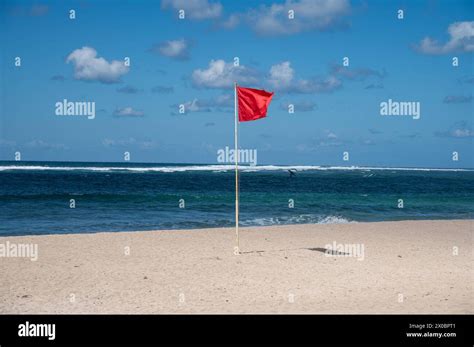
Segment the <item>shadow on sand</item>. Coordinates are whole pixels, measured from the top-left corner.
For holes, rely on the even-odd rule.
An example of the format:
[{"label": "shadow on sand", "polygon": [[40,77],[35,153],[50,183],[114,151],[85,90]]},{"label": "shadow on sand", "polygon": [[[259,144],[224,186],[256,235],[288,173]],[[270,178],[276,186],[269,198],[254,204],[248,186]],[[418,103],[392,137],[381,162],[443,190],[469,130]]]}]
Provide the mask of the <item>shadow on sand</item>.
[{"label": "shadow on sand", "polygon": [[[319,247],[317,248],[304,248],[288,249],[284,249],[276,250],[277,252],[284,251],[304,250],[316,251],[319,252],[331,255],[349,255],[349,253],[341,252],[334,250],[325,248],[321,248]],[[267,252],[269,251],[259,250],[255,250],[257,251],[253,251],[241,252],[241,254],[245,254],[262,253]]]}]

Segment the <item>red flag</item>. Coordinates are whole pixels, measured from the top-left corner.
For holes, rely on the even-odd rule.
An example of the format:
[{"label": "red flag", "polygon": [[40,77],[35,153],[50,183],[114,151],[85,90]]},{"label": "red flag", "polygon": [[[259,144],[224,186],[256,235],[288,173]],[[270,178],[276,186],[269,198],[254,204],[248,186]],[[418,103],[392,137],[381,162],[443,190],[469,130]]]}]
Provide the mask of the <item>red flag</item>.
[{"label": "red flag", "polygon": [[248,88],[237,87],[238,107],[238,113],[240,122],[257,120],[266,116],[267,110],[273,95],[273,93],[263,90]]}]

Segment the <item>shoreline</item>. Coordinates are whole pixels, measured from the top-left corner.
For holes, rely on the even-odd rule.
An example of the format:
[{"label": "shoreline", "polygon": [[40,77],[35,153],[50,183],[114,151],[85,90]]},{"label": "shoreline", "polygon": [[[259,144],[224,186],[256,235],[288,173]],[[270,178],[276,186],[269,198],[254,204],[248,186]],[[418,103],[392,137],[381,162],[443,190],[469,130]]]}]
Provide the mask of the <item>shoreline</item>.
[{"label": "shoreline", "polygon": [[234,256],[235,228],[216,228],[127,232],[102,232],[82,234],[58,234],[0,237],[0,243],[38,244],[37,261],[19,257],[0,258],[0,269],[3,279],[0,285],[0,314],[15,313],[114,313],[118,314],[195,313],[314,313],[327,314],[336,313],[353,314],[376,313],[399,314],[474,313],[473,283],[474,255],[472,251],[474,220],[434,220],[330,224],[303,224],[240,228],[241,254]]},{"label": "shoreline", "polygon": [[[156,232],[176,232],[180,231],[193,232],[198,232],[202,230],[214,230],[218,229],[231,230],[235,230],[235,227],[224,227],[217,226],[213,227],[196,228],[176,229],[157,229],[135,230],[128,230],[112,231],[108,230],[87,232],[67,233],[35,234],[13,235],[4,235],[0,234],[0,244],[2,238],[27,237],[42,237],[58,235],[66,236],[81,235],[108,234],[114,234],[129,233],[133,234],[137,233]],[[468,218],[464,219],[412,219],[394,220],[372,221],[351,221],[345,222],[323,223],[308,223],[286,224],[261,225],[247,226],[243,226],[239,225],[239,232],[243,229],[256,229],[263,228],[284,227],[305,226],[328,225],[364,224],[387,223],[410,222],[437,222],[460,221],[470,221],[474,224],[474,218]]]}]

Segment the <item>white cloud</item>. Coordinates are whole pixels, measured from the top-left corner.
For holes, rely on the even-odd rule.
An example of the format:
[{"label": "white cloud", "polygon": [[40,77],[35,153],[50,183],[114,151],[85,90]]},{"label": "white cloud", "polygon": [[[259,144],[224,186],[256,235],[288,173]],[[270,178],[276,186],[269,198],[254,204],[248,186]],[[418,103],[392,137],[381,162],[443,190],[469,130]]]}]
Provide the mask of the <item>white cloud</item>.
[{"label": "white cloud", "polygon": [[105,83],[114,83],[119,82],[121,76],[125,74],[129,71],[129,68],[121,61],[114,60],[110,63],[102,57],[97,57],[97,52],[94,48],[88,47],[84,47],[75,50],[67,57],[66,62],[68,63],[72,62],[74,66],[74,77],[79,80],[92,81],[96,80]]},{"label": "white cloud", "polygon": [[181,10],[185,10],[185,17],[188,18],[198,20],[211,19],[220,17],[222,13],[222,5],[218,2],[210,2],[207,0],[162,0],[161,4],[163,9],[167,9],[171,8],[177,11]]},{"label": "white cloud", "polygon": [[158,143],[156,141],[150,140],[138,140],[132,137],[128,138],[120,139],[114,139],[106,138],[102,141],[102,145],[106,147],[137,147],[144,150],[148,149],[152,149],[158,147]]},{"label": "white cloud", "polygon": [[236,66],[232,63],[227,63],[223,60],[210,60],[207,70],[205,69],[198,69],[193,71],[192,76],[192,82],[196,87],[211,88],[232,88],[234,83],[234,82],[248,84],[255,84],[258,80],[254,71],[242,65]]},{"label": "white cloud", "polygon": [[350,80],[362,81],[370,77],[375,77],[381,80],[386,77],[386,72],[382,70],[382,72],[368,68],[353,68],[345,67],[342,65],[333,65],[331,68],[331,73],[336,76],[338,76],[345,79]]},{"label": "white cloud", "polygon": [[140,117],[144,115],[144,112],[136,110],[131,107],[126,107],[124,108],[120,108],[115,110],[114,114],[115,116],[124,117]]},{"label": "white cloud", "polygon": [[461,138],[466,137],[472,137],[474,136],[474,132],[472,130],[468,129],[454,129],[452,132],[452,136],[455,137]]},{"label": "white cloud", "polygon": [[443,101],[445,103],[471,103],[473,99],[473,96],[471,95],[467,96],[461,95],[449,95],[445,97]]},{"label": "white cloud", "polygon": [[346,145],[352,141],[342,139],[333,132],[333,131],[326,129],[322,135],[310,138],[306,143],[302,143],[297,146],[297,150],[301,152],[310,152],[319,151],[323,147],[338,147],[344,145]]},{"label": "white cloud", "polygon": [[184,104],[185,110],[187,112],[209,112],[211,111],[209,107],[205,106],[200,104],[199,100],[195,98],[191,101]]},{"label": "white cloud", "polygon": [[225,20],[219,23],[219,26],[224,28],[227,29],[232,29],[238,26],[240,22],[240,15],[238,14],[232,14]]},{"label": "white cloud", "polygon": [[223,108],[230,107],[234,107],[234,96],[230,94],[222,94],[211,100],[205,100],[201,101],[201,104],[210,107],[225,107]]},{"label": "white cloud", "polygon": [[[342,23],[342,18],[350,13],[350,4],[348,0],[301,0],[299,1],[287,0],[282,4],[273,4],[270,6],[262,6],[259,8],[248,12],[245,17],[254,31],[261,35],[270,35],[293,34],[304,31],[317,30],[326,30],[334,27]],[[290,10],[294,11],[294,18],[290,20],[289,15]]]},{"label": "white cloud", "polygon": [[117,89],[117,92],[128,94],[135,94],[140,92],[141,90],[135,87],[130,85],[127,85],[123,87]]},{"label": "white cloud", "polygon": [[469,138],[474,137],[474,131],[473,131],[471,126],[465,121],[460,121],[451,126],[449,130],[447,131],[441,131],[435,132],[435,135],[441,137],[462,138]]},{"label": "white cloud", "polygon": [[313,111],[316,109],[317,105],[313,102],[309,101],[303,101],[288,102],[282,103],[281,102],[280,107],[283,110],[288,111],[289,107],[290,104],[294,106],[294,111],[297,112],[308,112]]},{"label": "white cloud", "polygon": [[187,41],[183,39],[178,40],[172,40],[164,42],[159,45],[158,49],[161,55],[168,57],[179,60],[185,60],[189,58],[189,45]]},{"label": "white cloud", "polygon": [[[228,112],[229,108],[234,108],[234,100],[233,95],[227,94],[222,94],[214,99],[202,100],[195,98],[191,101],[183,103],[184,107],[185,114],[192,112]],[[180,105],[171,105],[172,108],[176,108]],[[176,115],[175,111],[173,114]]]},{"label": "white cloud", "polygon": [[24,144],[27,147],[32,148],[36,148],[48,150],[65,150],[69,149],[66,145],[62,144],[51,143],[41,140],[33,140]]},{"label": "white cloud", "polygon": [[308,80],[294,78],[295,74],[290,62],[286,61],[279,64],[273,65],[270,69],[268,80],[269,85],[273,88],[273,90],[291,93],[312,93],[331,92],[342,86],[342,82],[334,76],[330,75],[324,78],[316,78]]},{"label": "white cloud", "polygon": [[0,139],[0,147],[12,148],[16,147],[20,147],[35,148],[45,150],[69,150],[69,147],[67,145],[59,143],[53,143],[47,142],[43,140],[37,139],[22,143],[16,143],[18,142],[2,139]]},{"label": "white cloud", "polygon": [[294,69],[290,66],[290,62],[286,61],[279,64],[273,65],[270,69],[269,83],[276,88],[284,88],[290,85],[293,81],[294,75]]},{"label": "white cloud", "polygon": [[[204,102],[196,98],[193,99],[193,100],[185,102],[182,104],[184,107],[184,113],[171,112],[171,115],[178,115],[187,114],[191,112],[195,113],[196,112],[211,112],[212,108]],[[175,104],[170,106],[171,108],[176,109],[182,105],[179,105]]]},{"label": "white cloud", "polygon": [[450,37],[449,41],[444,44],[441,44],[435,40],[429,37],[424,38],[416,48],[421,52],[427,54],[446,54],[452,52],[469,52],[474,51],[474,21],[468,22],[455,22],[448,26],[448,33]]}]

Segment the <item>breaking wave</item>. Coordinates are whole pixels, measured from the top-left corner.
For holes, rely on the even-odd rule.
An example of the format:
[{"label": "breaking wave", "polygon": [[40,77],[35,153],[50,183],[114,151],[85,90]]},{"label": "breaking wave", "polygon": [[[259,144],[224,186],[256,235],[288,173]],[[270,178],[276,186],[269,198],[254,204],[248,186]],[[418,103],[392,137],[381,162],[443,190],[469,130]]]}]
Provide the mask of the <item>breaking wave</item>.
[{"label": "breaking wave", "polygon": [[277,225],[300,224],[339,224],[356,223],[355,221],[351,221],[341,216],[331,216],[333,215],[326,216],[306,214],[296,216],[280,217],[257,218],[248,220],[241,221],[240,224],[242,226],[266,226]]},{"label": "breaking wave", "polygon": [[[79,171],[102,172],[135,172],[139,173],[150,172],[161,172],[165,173],[195,171],[226,172],[235,170],[235,165],[206,165],[160,166],[147,166],[143,167],[135,166],[76,166],[18,165],[7,165],[5,166],[0,166],[0,171],[26,170],[47,171]],[[375,167],[350,166],[346,167],[342,166],[288,166],[266,165],[260,166],[239,166],[239,170],[242,172],[281,171],[291,170],[300,171],[322,171],[335,170],[348,171],[359,170],[363,171],[378,170],[407,171],[474,171],[470,169],[431,168]]]}]

